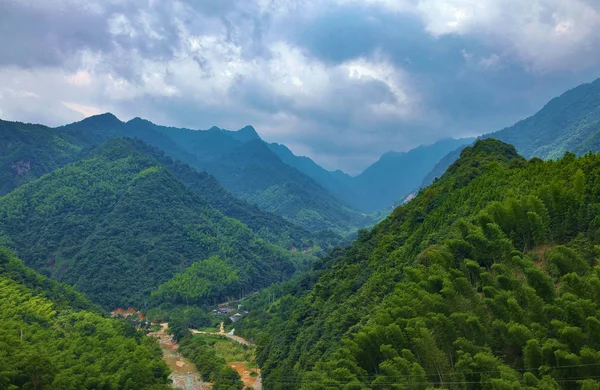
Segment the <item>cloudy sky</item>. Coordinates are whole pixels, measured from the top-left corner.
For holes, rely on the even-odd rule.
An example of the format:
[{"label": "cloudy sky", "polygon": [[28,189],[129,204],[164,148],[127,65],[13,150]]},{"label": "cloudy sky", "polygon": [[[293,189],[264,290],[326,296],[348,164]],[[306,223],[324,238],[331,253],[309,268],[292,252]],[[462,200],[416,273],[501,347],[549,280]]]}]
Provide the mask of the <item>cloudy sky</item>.
[{"label": "cloudy sky", "polygon": [[216,126],[235,129],[251,123],[266,141],[285,143],[297,154],[309,156],[327,168],[358,172],[388,150],[402,151],[443,138],[480,134],[501,128],[537,111],[547,100],[579,84],[600,78],[600,0],[181,0],[0,0],[0,119],[60,125],[108,110],[124,120],[139,116],[161,124],[201,129]]}]

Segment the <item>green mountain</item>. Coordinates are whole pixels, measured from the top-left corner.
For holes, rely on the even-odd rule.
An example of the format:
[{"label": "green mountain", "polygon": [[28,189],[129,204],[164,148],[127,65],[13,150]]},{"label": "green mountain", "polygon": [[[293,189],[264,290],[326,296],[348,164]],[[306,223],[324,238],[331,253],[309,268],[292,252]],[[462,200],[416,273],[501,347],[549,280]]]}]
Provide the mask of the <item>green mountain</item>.
[{"label": "green mountain", "polygon": [[418,188],[426,174],[431,171],[439,160],[448,153],[460,146],[470,143],[473,139],[446,139],[430,145],[420,146],[407,152],[400,153],[396,152],[390,152],[385,154],[375,163],[369,167],[354,179],[355,190],[361,198],[362,209],[370,212],[391,207],[393,204]]},{"label": "green mountain", "polygon": [[[27,266],[75,286],[93,300],[108,308],[133,306],[143,308],[150,300],[150,294],[157,286],[168,281],[175,274],[198,262],[202,264],[213,256],[210,265],[236,276],[222,289],[205,291],[195,303],[209,302],[235,295],[241,290],[256,289],[287,278],[304,262],[302,253],[295,255],[261,239],[242,223],[226,216],[212,207],[206,200],[187,188],[166,168],[158,162],[135,150],[126,139],[114,139],[94,150],[88,158],[68,165],[18,188],[0,199],[0,239],[17,250]],[[208,274],[208,282],[214,282]]]},{"label": "green mountain", "polygon": [[269,148],[279,156],[282,161],[310,177],[337,197],[355,209],[370,213],[388,209],[411,192],[419,188],[426,174],[432,170],[438,161],[451,151],[460,146],[464,147],[475,139],[445,139],[430,145],[420,146],[407,152],[391,152],[387,153],[357,176],[353,177],[339,171],[327,171],[308,158],[296,156],[284,145],[276,144],[268,144]]},{"label": "green mountain", "polygon": [[0,195],[5,194],[25,183],[77,159],[81,154],[86,144],[73,143],[57,130],[41,125],[25,124],[17,122],[0,121]]},{"label": "green mountain", "polygon": [[600,154],[577,158],[572,153],[557,161],[524,160],[513,147],[489,138],[468,147],[442,177],[370,231],[363,230],[352,246],[338,249],[316,263],[314,269],[289,283],[272,287],[244,303],[250,314],[236,324],[236,332],[256,341],[265,389],[372,388],[412,388],[510,389],[523,388],[565,389],[596,388],[600,370],[600,268],[598,264],[600,231]]},{"label": "green mountain", "polygon": [[0,248],[0,318],[2,322],[0,329],[0,389],[86,389],[96,388],[109,389],[170,389],[169,370],[161,358],[161,351],[156,343],[122,320],[116,320],[103,317],[94,306],[70,287],[48,279],[27,268],[6,250]]},{"label": "green mountain", "polygon": [[600,78],[592,83],[581,85],[552,100],[533,116],[519,122],[513,126],[484,136],[495,138],[514,145],[520,153],[529,158],[534,157],[539,157],[543,159],[555,159],[560,157],[568,151],[581,155],[591,151],[595,152],[600,149]]},{"label": "green mountain", "polygon": [[136,137],[164,151],[167,155],[186,163],[198,170],[205,171],[216,177],[220,184],[236,196],[256,205],[263,210],[276,213],[307,230],[314,231],[329,229],[339,233],[345,233],[373,223],[373,219],[349,208],[312,179],[291,166],[286,164],[266,146],[252,127],[248,126],[238,131],[228,131],[214,127],[208,130],[202,131],[160,126],[139,118],[123,123],[110,113],[88,118],[82,121],[58,128],[69,136],[83,138],[90,142],[104,141],[113,137]]},{"label": "green mountain", "polygon": [[[538,113],[507,128],[485,135],[479,138],[495,138],[515,146],[520,153],[527,158],[536,157],[544,159],[556,159],[562,156],[567,152],[572,152],[578,155],[600,151],[600,79],[591,83],[581,85],[553,99],[542,108]],[[458,157],[462,147],[446,155],[423,180],[423,186],[430,184],[436,177],[440,177],[443,173]]]},{"label": "green mountain", "polygon": [[[99,134],[93,131],[54,129],[39,125],[0,121],[2,142],[0,146],[2,150],[0,173],[4,180],[0,186],[0,196],[27,182],[87,156],[94,147],[116,136]],[[171,173],[189,189],[205,199],[210,205],[229,217],[240,220],[262,238],[288,249],[292,248],[305,249],[316,245],[325,248],[340,242],[340,237],[331,232],[311,233],[275,214],[266,212],[253,205],[234,197],[221,186],[214,177],[204,172],[198,171],[186,164],[174,159],[169,155],[140,141],[131,139],[130,146],[168,168]],[[86,128],[111,130],[111,126],[120,126],[121,122],[114,116],[107,114],[96,117]],[[120,133],[113,130],[114,135]]]}]

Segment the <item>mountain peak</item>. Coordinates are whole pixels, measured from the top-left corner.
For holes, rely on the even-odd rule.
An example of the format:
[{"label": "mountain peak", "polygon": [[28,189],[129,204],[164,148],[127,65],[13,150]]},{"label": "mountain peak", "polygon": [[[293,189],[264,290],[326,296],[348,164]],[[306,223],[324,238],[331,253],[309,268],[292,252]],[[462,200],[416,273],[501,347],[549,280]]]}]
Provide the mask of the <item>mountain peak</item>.
[{"label": "mountain peak", "polygon": [[235,139],[242,142],[248,142],[254,140],[261,140],[261,138],[253,127],[249,125],[248,125],[236,131],[230,131],[229,134]]},{"label": "mountain peak", "polygon": [[97,125],[108,126],[113,126],[122,124],[124,123],[113,114],[109,112],[105,113],[88,117],[81,121],[83,123],[92,123]]},{"label": "mountain peak", "polygon": [[519,154],[514,146],[492,138],[478,140],[471,146],[464,149],[460,154],[460,158],[451,165],[442,177],[452,177],[454,182],[461,186],[465,185],[471,180],[486,170],[492,163],[509,164],[512,160],[516,159],[525,161],[525,159]]},{"label": "mountain peak", "polygon": [[127,122],[127,124],[153,124],[151,121],[144,119],[140,117],[135,117]]}]

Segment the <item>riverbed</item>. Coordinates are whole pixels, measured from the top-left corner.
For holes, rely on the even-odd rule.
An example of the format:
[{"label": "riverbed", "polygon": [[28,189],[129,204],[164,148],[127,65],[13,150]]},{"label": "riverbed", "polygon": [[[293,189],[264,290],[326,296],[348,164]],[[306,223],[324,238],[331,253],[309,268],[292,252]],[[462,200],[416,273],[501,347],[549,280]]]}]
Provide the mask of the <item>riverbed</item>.
[{"label": "riverbed", "polygon": [[188,359],[182,356],[178,351],[178,344],[173,340],[172,335],[167,333],[168,323],[162,323],[160,331],[148,334],[157,338],[163,354],[163,359],[166,363],[172,372],[169,377],[173,383],[173,388],[185,390],[207,390],[211,389],[210,383],[203,382],[194,364]]}]

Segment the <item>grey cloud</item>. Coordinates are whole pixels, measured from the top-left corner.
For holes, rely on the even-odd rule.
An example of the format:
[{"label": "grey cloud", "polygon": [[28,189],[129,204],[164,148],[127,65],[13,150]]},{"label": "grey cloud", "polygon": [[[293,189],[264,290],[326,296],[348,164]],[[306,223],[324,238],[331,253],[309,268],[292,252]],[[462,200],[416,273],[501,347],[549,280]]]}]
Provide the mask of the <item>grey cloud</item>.
[{"label": "grey cloud", "polygon": [[[551,62],[552,58],[527,58],[526,41],[515,43],[512,35],[505,37],[497,33],[512,15],[503,13],[490,19],[492,24],[474,23],[470,30],[431,35],[432,15],[391,12],[384,7],[358,1],[272,0],[141,1],[23,0],[0,0],[0,82],[13,89],[24,88],[41,96],[37,99],[24,98],[0,99],[2,114],[14,119],[51,123],[78,119],[82,116],[61,105],[63,100],[114,112],[125,119],[140,115],[162,124],[199,128],[219,127],[238,128],[251,123],[269,140],[294,145],[330,168],[341,168],[356,172],[388,150],[403,150],[450,136],[463,136],[495,130],[535,112],[546,101],[569,88],[600,76],[600,50],[575,45],[574,54],[555,68],[540,71],[531,64]],[[378,105],[401,109],[390,84],[375,78],[352,78],[342,65],[358,59],[389,64],[402,76],[398,83],[411,104],[412,115],[395,115],[372,108]],[[90,85],[65,85],[64,74],[79,70],[78,54],[89,51],[100,60],[90,70]],[[552,10],[559,0],[531,0],[547,5],[535,19],[546,26],[554,22]],[[281,42],[295,50],[289,63],[277,60],[276,45]],[[306,87],[295,89],[284,79],[295,72],[306,78]],[[17,85],[12,81],[24,75],[33,75],[28,83]],[[600,9],[594,0],[576,0],[583,3]],[[326,86],[310,84],[313,75]],[[201,46],[193,46],[190,41],[198,38]],[[567,54],[571,48],[557,47]],[[438,0],[420,0],[433,4]],[[107,75],[120,80],[107,80]],[[512,0],[497,0],[507,4]]]}]

